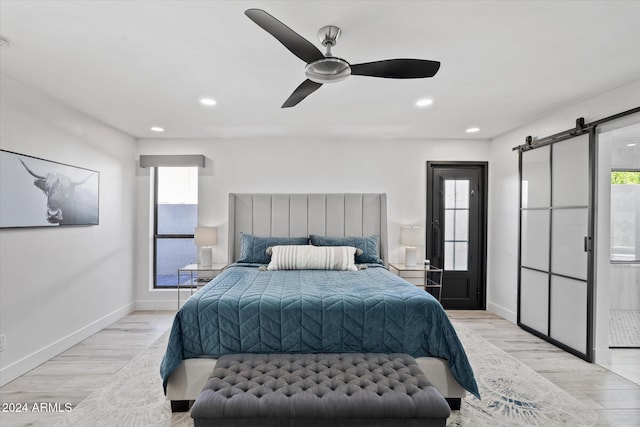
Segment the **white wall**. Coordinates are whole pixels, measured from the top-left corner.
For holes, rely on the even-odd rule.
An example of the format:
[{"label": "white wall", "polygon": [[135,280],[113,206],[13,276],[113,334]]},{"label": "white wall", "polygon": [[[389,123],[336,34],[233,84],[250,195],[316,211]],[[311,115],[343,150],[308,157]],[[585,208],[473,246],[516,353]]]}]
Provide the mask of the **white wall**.
[{"label": "white wall", "polygon": [[[399,228],[401,224],[424,225],[426,212],[426,161],[433,160],[487,161],[489,157],[489,142],[482,140],[454,141],[400,140],[324,139],[284,140],[271,137],[262,139],[173,140],[147,139],[137,141],[139,154],[204,154],[208,159],[199,181],[199,224],[219,227],[219,244],[214,250],[214,261],[227,261],[228,194],[235,192],[386,192],[388,196],[388,218],[390,261],[403,260],[404,252],[399,243]],[[139,169],[137,180],[138,202],[138,263],[136,295],[140,308],[176,308],[176,290],[151,290],[151,276],[147,260],[151,257],[150,221],[150,182],[148,170]],[[418,256],[423,256],[423,245]]]},{"label": "white wall", "polygon": [[0,334],[6,335],[6,350],[0,354],[0,382],[4,384],[68,348],[133,310],[135,140],[3,75],[1,75],[0,145],[3,149],[100,171],[100,225],[88,227],[9,229],[0,229]]},{"label": "white wall", "polygon": [[[488,301],[487,308],[514,323],[517,319],[517,264],[518,242],[518,156],[511,148],[523,144],[527,135],[541,138],[574,127],[577,117],[584,117],[587,123],[640,106],[640,79],[593,98],[555,112],[491,140],[491,150],[489,174],[489,224]],[[599,283],[596,293],[601,293],[606,283]]]}]

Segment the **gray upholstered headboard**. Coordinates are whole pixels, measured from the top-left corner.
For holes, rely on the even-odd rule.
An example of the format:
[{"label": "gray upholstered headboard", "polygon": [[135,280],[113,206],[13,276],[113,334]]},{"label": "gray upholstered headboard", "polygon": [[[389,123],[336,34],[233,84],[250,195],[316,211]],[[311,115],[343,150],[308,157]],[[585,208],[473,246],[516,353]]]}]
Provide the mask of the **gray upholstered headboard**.
[{"label": "gray upholstered headboard", "polygon": [[257,236],[295,237],[313,234],[336,237],[349,236],[364,236],[375,235],[379,236],[380,256],[387,265],[388,259],[386,193],[374,193],[322,194],[318,193],[278,194],[259,193],[255,194],[231,194],[229,197],[229,263],[235,262],[239,258],[240,250],[241,233],[253,234]]}]

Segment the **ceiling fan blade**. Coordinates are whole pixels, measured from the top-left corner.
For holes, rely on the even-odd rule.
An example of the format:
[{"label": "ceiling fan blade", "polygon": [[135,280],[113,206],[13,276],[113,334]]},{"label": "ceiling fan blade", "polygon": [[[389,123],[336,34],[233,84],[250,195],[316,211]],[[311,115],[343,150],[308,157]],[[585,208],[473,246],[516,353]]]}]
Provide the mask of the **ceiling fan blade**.
[{"label": "ceiling fan blade", "polygon": [[321,83],[317,83],[307,79],[300,84],[289,97],[282,106],[281,108],[285,108],[292,107],[296,105],[312,93],[321,87],[322,85]]},{"label": "ceiling fan blade", "polygon": [[440,68],[440,62],[427,60],[413,59],[391,59],[351,65],[351,75],[358,75],[389,78],[404,79],[433,77]]},{"label": "ceiling fan blade", "polygon": [[298,34],[286,25],[263,10],[259,9],[249,9],[245,11],[245,15],[266,31],[273,36],[295,55],[307,63],[313,62],[324,57],[322,52],[310,42]]}]

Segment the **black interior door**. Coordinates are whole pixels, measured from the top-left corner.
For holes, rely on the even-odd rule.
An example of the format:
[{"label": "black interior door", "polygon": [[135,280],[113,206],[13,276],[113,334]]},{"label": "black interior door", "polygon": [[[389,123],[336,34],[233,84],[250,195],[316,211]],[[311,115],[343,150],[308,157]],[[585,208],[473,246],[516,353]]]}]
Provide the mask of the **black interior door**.
[{"label": "black interior door", "polygon": [[485,309],[486,233],[486,164],[427,162],[427,220],[426,253],[433,266],[444,268],[442,296],[442,303],[445,308],[456,309]]}]

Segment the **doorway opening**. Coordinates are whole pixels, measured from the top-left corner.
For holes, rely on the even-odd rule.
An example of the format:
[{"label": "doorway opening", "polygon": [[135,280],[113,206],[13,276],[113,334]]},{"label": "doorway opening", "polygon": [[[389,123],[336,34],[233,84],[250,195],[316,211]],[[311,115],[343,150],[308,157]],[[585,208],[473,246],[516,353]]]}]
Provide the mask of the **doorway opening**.
[{"label": "doorway opening", "polygon": [[428,161],[427,165],[426,254],[432,265],[443,269],[441,304],[446,309],[486,309],[486,255],[488,162],[454,162]]}]

